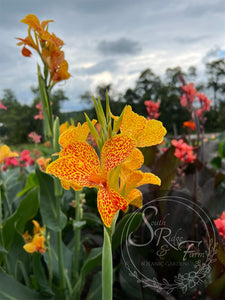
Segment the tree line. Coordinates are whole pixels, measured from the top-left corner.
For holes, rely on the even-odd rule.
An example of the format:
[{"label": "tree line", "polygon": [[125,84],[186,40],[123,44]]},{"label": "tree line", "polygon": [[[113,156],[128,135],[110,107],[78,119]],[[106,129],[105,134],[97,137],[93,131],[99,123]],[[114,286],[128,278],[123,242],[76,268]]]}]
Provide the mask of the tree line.
[{"label": "tree line", "polygon": [[[190,118],[189,112],[180,105],[180,98],[182,94],[180,76],[184,79],[186,83],[194,82],[197,90],[206,94],[212,101],[210,111],[205,114],[207,120],[205,124],[206,132],[220,132],[225,130],[225,58],[206,63],[206,69],[204,82],[200,81],[196,68],[192,65],[185,73],[181,67],[168,68],[163,77],[158,76],[149,68],[141,72],[133,88],[129,88],[123,93],[115,90],[113,84],[105,84],[99,85],[94,93],[95,97],[99,97],[104,107],[105,99],[105,94],[107,89],[110,98],[112,113],[118,116],[126,103],[131,105],[134,111],[146,117],[147,113],[146,108],[144,104],[145,100],[160,101],[160,114],[159,119],[167,129],[168,133],[172,134],[176,133],[181,134],[183,130],[182,125],[184,121],[188,121]],[[39,92],[37,88],[32,88],[34,98],[31,105],[24,105],[19,102],[11,90],[4,90],[3,96],[0,100],[7,108],[7,111],[0,110],[0,134],[1,142],[5,141],[12,144],[24,143],[28,141],[28,135],[32,130],[42,135],[42,121],[33,119],[37,112],[36,104],[40,102]],[[84,121],[83,111],[74,111],[63,113],[60,110],[61,102],[69,100],[64,91],[60,89],[54,92],[52,96],[52,103],[53,114],[59,116],[61,123],[72,118],[75,122]],[[80,96],[80,100],[90,104],[90,108],[87,112],[91,118],[95,117],[94,110],[92,104],[92,96],[88,90]]]}]

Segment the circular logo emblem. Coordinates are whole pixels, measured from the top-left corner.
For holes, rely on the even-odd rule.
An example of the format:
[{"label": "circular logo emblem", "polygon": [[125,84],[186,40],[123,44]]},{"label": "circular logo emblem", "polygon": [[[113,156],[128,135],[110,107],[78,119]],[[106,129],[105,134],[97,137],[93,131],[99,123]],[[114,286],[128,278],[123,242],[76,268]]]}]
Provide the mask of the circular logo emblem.
[{"label": "circular logo emblem", "polygon": [[155,199],[144,205],[142,209],[137,209],[128,219],[123,229],[121,246],[122,258],[124,264],[130,275],[136,278],[138,282],[141,282],[143,287],[149,287],[158,292],[168,294],[178,290],[184,293],[204,283],[206,276],[209,275],[211,268],[210,266],[214,260],[216,249],[216,240],[214,228],[210,218],[204,210],[198,205],[183,195],[181,196],[166,196]]}]

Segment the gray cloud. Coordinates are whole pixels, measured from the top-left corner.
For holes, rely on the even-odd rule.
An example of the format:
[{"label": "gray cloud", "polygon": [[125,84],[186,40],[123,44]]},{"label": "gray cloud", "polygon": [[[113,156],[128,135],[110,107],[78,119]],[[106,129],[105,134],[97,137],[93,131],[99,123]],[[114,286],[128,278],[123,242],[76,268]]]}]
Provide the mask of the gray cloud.
[{"label": "gray cloud", "polygon": [[208,35],[202,35],[200,36],[186,36],[182,37],[184,36],[176,37],[175,36],[174,41],[180,44],[182,43],[182,44],[186,43],[187,44],[199,42],[203,40],[206,40],[208,37]]},{"label": "gray cloud", "polygon": [[109,59],[107,60],[99,61],[99,62],[90,67],[76,69],[74,70],[77,75],[93,75],[101,73],[105,71],[113,72],[117,70],[118,69],[118,65],[114,59]]},{"label": "gray cloud", "polygon": [[113,55],[117,54],[124,55],[128,54],[131,55],[139,53],[141,50],[140,44],[138,42],[130,40],[126,38],[120,38],[120,39],[113,41],[109,41],[103,40],[98,44],[97,49],[100,52],[107,55]]},{"label": "gray cloud", "polygon": [[202,58],[202,62],[205,63],[211,60],[218,59],[220,59],[223,55],[225,50],[218,46],[216,46],[214,47],[207,52],[206,55]]}]

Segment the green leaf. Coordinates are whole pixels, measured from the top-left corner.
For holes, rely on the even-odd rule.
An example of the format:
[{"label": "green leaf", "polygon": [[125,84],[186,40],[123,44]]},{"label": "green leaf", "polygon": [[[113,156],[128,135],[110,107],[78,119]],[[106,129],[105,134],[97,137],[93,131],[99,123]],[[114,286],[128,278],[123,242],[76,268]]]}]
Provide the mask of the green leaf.
[{"label": "green leaf", "polygon": [[179,160],[174,154],[175,147],[172,146],[162,155],[160,157],[156,162],[153,169],[152,168],[152,173],[158,176],[161,180],[161,186],[158,188],[161,190],[168,190],[172,184],[172,181],[175,177],[177,173],[177,168],[180,162]]},{"label": "green leaf", "polygon": [[[125,215],[124,216],[118,223],[115,229],[115,231],[112,237],[112,249],[114,250],[122,243],[125,238],[125,235],[123,235],[123,232],[127,232],[125,233],[128,234],[136,230],[140,225],[142,221],[142,213],[138,213],[134,215],[135,214],[130,213]],[[132,222],[129,222],[129,220],[132,216]]]},{"label": "green leaf", "polygon": [[12,277],[0,270],[0,299],[3,300],[43,300],[43,297],[41,296],[36,292],[32,290],[21,284]]},{"label": "green leaf", "polygon": [[24,189],[21,190],[17,195],[17,197],[20,197],[26,193],[33,188],[38,187],[39,185],[38,179],[36,174],[34,173],[30,173],[27,178],[26,184],[24,188]]},{"label": "green leaf", "polygon": [[54,294],[50,287],[49,288],[49,283],[46,277],[45,273],[43,269],[43,266],[41,262],[39,253],[34,253],[32,257],[33,268],[34,272],[34,276],[40,290],[40,294],[44,296],[53,296]]},{"label": "green leaf", "polygon": [[41,100],[44,119],[44,131],[45,137],[52,137],[53,133],[53,123],[52,110],[48,93],[45,83],[45,81],[41,74],[40,67],[38,64],[38,79],[40,95]]},{"label": "green leaf", "polygon": [[68,219],[66,217],[61,210],[60,211],[60,224],[58,224],[57,212],[56,207],[56,198],[54,194],[54,182],[53,178],[49,175],[45,173],[44,173],[38,169],[36,169],[36,174],[37,174],[40,185],[40,211],[42,218],[43,224],[44,224],[50,229],[54,231],[58,231],[64,228]]},{"label": "green leaf", "polygon": [[89,289],[88,294],[86,297],[86,300],[97,300],[102,299],[102,286],[101,282],[102,278],[102,272],[98,272],[98,273],[94,275]]},{"label": "green leaf", "polygon": [[16,230],[21,234],[23,233],[25,225],[27,222],[36,216],[39,207],[38,194],[38,190],[36,189],[31,189],[21,201],[18,208],[14,214],[9,218],[7,220],[4,224],[2,229],[5,246],[6,249],[9,249],[10,246],[13,241],[15,232]]},{"label": "green leaf", "polygon": [[218,157],[214,157],[211,161],[212,162],[210,162],[214,169],[216,169],[221,168],[222,164],[222,160],[221,157],[217,156]]},{"label": "green leaf", "polygon": [[0,245],[0,252],[3,253],[7,254],[8,251],[3,247]]},{"label": "green leaf", "polygon": [[91,250],[81,269],[79,278],[75,285],[74,289],[70,299],[73,300],[77,299],[76,300],[80,299],[80,296],[86,280],[86,276],[97,266],[101,263],[102,252],[102,248],[95,248]]},{"label": "green leaf", "polygon": [[224,158],[225,156],[225,141],[220,141],[219,143],[218,152],[221,158]]},{"label": "green leaf", "polygon": [[58,142],[60,133],[59,130],[59,119],[57,116],[56,118],[53,125],[53,148],[55,152],[59,152],[60,150],[60,146]]}]

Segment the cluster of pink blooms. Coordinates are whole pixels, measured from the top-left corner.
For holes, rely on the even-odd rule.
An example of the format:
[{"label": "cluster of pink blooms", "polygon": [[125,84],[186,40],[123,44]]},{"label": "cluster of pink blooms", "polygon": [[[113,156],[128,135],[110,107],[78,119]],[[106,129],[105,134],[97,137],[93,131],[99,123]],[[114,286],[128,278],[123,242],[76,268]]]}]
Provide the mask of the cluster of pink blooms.
[{"label": "cluster of pink blooms", "polygon": [[7,109],[7,107],[3,105],[1,101],[0,102],[0,109],[8,110]]},{"label": "cluster of pink blooms", "polygon": [[220,235],[224,238],[225,238],[225,210],[220,217],[218,219],[214,220],[214,223],[218,230]]},{"label": "cluster of pink blooms", "polygon": [[6,171],[9,167],[16,167],[18,166],[23,167],[30,166],[34,165],[35,160],[30,156],[30,151],[28,150],[24,150],[20,153],[18,152],[19,157],[6,157],[4,161],[4,165],[2,167],[2,171]]},{"label": "cluster of pink blooms", "polygon": [[154,102],[151,100],[146,100],[144,103],[146,107],[146,109],[149,115],[147,118],[148,119],[157,119],[160,115],[160,113],[158,112],[160,104],[160,102]]},{"label": "cluster of pink blooms", "polygon": [[39,119],[43,120],[45,118],[43,116],[42,103],[40,102],[35,106],[39,111],[38,115],[36,115],[35,114],[34,119]]},{"label": "cluster of pink blooms", "polygon": [[30,137],[34,143],[40,143],[41,141],[41,135],[38,135],[36,132],[32,131],[34,132],[30,132],[28,135],[29,139]]},{"label": "cluster of pink blooms", "polygon": [[172,140],[171,142],[174,147],[176,147],[174,154],[176,157],[180,159],[180,161],[187,163],[193,163],[196,158],[193,151],[194,148],[186,143],[181,139],[177,140]]},{"label": "cluster of pink blooms", "polygon": [[196,100],[200,103],[200,107],[196,112],[198,117],[200,118],[202,117],[204,112],[210,110],[210,106],[211,100],[208,99],[205,94],[197,92],[194,86],[194,83],[190,83],[187,85],[182,86],[183,94],[181,98],[180,97],[180,102],[183,107],[189,107],[193,105],[194,100]]}]

